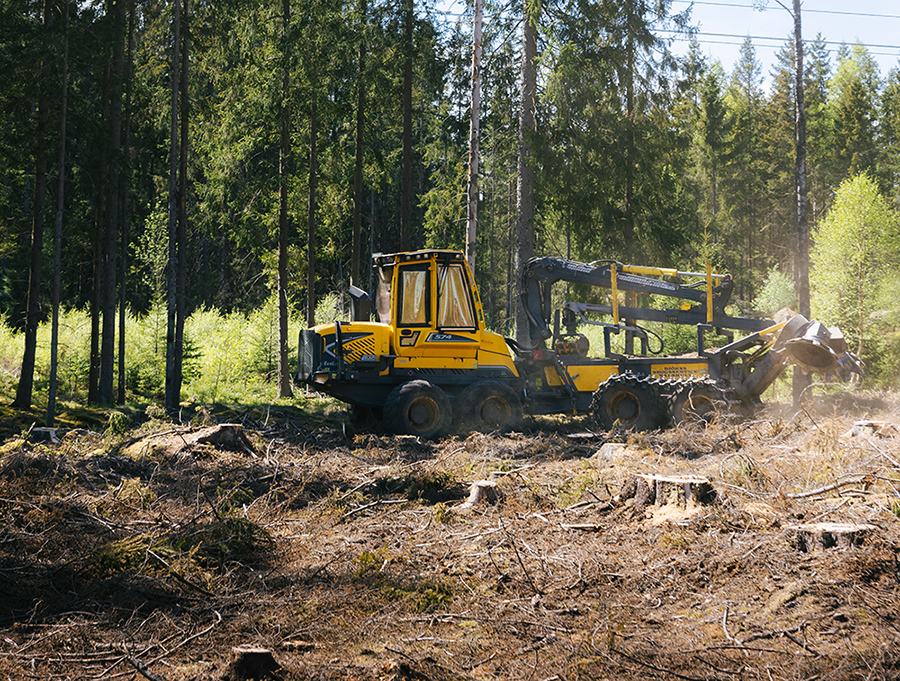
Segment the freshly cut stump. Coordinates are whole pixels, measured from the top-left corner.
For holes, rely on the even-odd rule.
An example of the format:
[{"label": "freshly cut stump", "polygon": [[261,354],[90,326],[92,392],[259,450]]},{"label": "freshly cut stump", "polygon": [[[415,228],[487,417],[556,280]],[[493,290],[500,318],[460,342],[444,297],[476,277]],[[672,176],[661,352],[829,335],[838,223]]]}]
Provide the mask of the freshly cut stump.
[{"label": "freshly cut stump", "polygon": [[690,508],[715,501],[716,493],[710,481],[704,477],[691,475],[677,476],[670,476],[654,474],[636,474],[624,485],[619,495],[620,500],[634,497],[634,508],[641,509],[650,506],[664,506],[675,505],[685,508]]},{"label": "freshly cut stump", "polygon": [[245,646],[232,647],[231,658],[224,681],[239,681],[273,679],[279,678],[275,675],[281,667],[275,660],[271,650],[264,648]]},{"label": "freshly cut stump", "polygon": [[790,526],[786,528],[799,550],[805,552],[815,552],[833,548],[840,548],[847,549],[860,546],[865,542],[868,536],[876,530],[876,526],[868,524],[836,523],[821,522]]}]

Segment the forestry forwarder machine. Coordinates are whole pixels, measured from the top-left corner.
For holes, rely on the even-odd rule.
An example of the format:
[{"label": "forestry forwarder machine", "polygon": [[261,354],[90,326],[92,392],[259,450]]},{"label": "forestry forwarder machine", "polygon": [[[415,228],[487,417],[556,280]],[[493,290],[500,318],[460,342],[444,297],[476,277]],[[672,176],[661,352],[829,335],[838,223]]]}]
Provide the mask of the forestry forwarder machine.
[{"label": "forestry forwarder machine", "polygon": [[[600,428],[654,429],[701,419],[707,421],[725,412],[749,415],[765,390],[790,363],[804,371],[849,379],[851,373],[862,373],[862,363],[846,349],[841,332],[797,315],[781,323],[768,319],[732,317],[724,312],[734,285],[729,274],[681,271],[600,261],[588,264],[552,257],[532,258],[521,273],[520,292],[529,327],[530,344],[524,345],[486,329],[481,301],[464,254],[444,249],[373,255],[377,291],[375,297],[376,322],[369,321],[371,301],[365,292],[351,285],[351,319],[300,331],[298,381],[350,404],[358,412],[380,416],[389,431],[431,438],[445,433],[453,424],[462,429],[492,430],[516,427],[524,414],[593,414]],[[662,355],[662,338],[636,324],[639,320],[696,326],[696,354]],[[558,282],[610,289],[609,305],[566,302],[552,314],[552,285]],[[681,299],[678,308],[656,309],[619,304],[620,291]],[[576,331],[579,323],[601,326],[604,343],[603,357],[589,357],[589,339]],[[706,334],[714,332],[728,341],[723,347],[706,349]],[[626,355],[612,351],[611,337],[624,333]],[[660,345],[653,354],[649,350],[651,334]],[[597,322],[588,315],[603,315],[612,322]],[[748,334],[734,341],[734,330]]]}]

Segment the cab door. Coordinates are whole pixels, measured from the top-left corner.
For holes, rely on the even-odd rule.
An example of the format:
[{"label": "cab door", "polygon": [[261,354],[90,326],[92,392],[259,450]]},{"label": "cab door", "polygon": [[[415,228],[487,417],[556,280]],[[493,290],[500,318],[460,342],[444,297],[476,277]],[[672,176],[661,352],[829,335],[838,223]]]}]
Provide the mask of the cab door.
[{"label": "cab door", "polygon": [[413,358],[444,358],[450,360],[474,359],[477,355],[481,335],[472,295],[471,284],[462,261],[442,262],[431,260],[398,264],[395,301],[396,339],[396,350],[398,357]]},{"label": "cab door", "polygon": [[397,267],[394,302],[395,308],[394,315],[396,331],[396,354],[400,357],[416,357],[423,356],[422,349],[426,336],[433,330],[433,282],[432,269],[428,260],[402,264]]}]

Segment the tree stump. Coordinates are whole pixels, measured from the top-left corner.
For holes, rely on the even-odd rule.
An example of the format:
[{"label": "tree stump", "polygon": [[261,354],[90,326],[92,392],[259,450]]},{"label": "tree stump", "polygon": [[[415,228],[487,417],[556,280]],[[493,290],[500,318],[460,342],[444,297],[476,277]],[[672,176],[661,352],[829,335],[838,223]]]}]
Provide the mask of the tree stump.
[{"label": "tree stump", "polygon": [[60,444],[60,436],[66,432],[54,427],[35,427],[31,429],[29,438],[33,441],[38,442],[49,442],[52,444]]},{"label": "tree stump", "polygon": [[278,679],[277,672],[281,667],[275,660],[270,649],[247,646],[232,647],[231,660],[222,681],[246,681],[251,680]]},{"label": "tree stump", "polygon": [[672,476],[653,474],[636,474],[626,482],[618,496],[620,500],[634,498],[634,508],[641,509],[650,506],[666,506],[675,505],[685,508],[690,508],[715,501],[716,493],[709,479],[694,475]]},{"label": "tree stump", "polygon": [[611,460],[619,457],[626,456],[640,457],[644,454],[644,450],[639,446],[623,443],[608,443],[603,444],[590,458],[597,460]]},{"label": "tree stump", "polygon": [[202,429],[196,432],[186,435],[184,439],[190,444],[209,444],[221,449],[227,449],[235,451],[244,451],[250,454],[255,454],[252,444],[245,433],[241,424],[227,423]]},{"label": "tree stump", "polygon": [[854,423],[850,430],[846,434],[847,437],[876,437],[881,438],[896,437],[900,432],[895,424],[885,421],[878,421],[862,420]]},{"label": "tree stump", "polygon": [[821,522],[790,526],[786,528],[798,549],[803,552],[817,552],[832,548],[848,549],[862,545],[870,534],[876,530],[876,526],[867,524],[835,523]]},{"label": "tree stump", "polygon": [[458,507],[461,510],[471,508],[482,503],[494,503],[498,500],[499,493],[496,482],[492,480],[479,480],[472,483],[469,498]]}]

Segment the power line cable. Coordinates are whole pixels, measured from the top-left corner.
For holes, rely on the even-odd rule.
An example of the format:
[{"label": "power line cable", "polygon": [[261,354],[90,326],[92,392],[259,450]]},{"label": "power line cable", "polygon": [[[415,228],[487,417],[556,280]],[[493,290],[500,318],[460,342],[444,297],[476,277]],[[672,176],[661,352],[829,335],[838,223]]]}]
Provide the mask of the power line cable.
[{"label": "power line cable", "polygon": [[[700,46],[711,45],[734,46],[739,47],[743,45],[743,41],[739,42],[724,40],[698,40],[696,41]],[[881,52],[868,50],[868,53],[873,56],[879,56],[896,57],[900,58],[900,47],[898,47],[898,52]],[[783,47],[780,45],[761,44],[753,46],[758,49],[769,49],[774,50]],[[690,42],[690,38],[680,37],[675,37],[671,39],[677,42]],[[830,53],[838,53],[837,49],[832,48],[827,50]]]},{"label": "power line cable", "polygon": [[[693,33],[696,35],[714,37],[742,39],[749,38],[752,40],[759,40],[785,42],[790,37],[780,37],[760,36],[707,32],[698,32]],[[866,48],[891,49],[900,49],[900,45],[891,45],[862,43]],[[827,45],[842,45],[847,43],[843,41],[821,41]],[[656,29],[660,32],[671,33],[678,33],[680,32],[672,29]]]},{"label": "power line cable", "polygon": [[[900,19],[900,15],[858,12],[835,10],[810,9],[804,8],[802,11],[803,14],[813,13],[818,14],[835,15],[876,18],[881,18]],[[722,7],[730,7],[746,9],[756,9],[751,5],[737,3],[719,2],[714,2],[707,0],[674,0],[677,2],[682,2],[686,4],[700,5]]]}]

